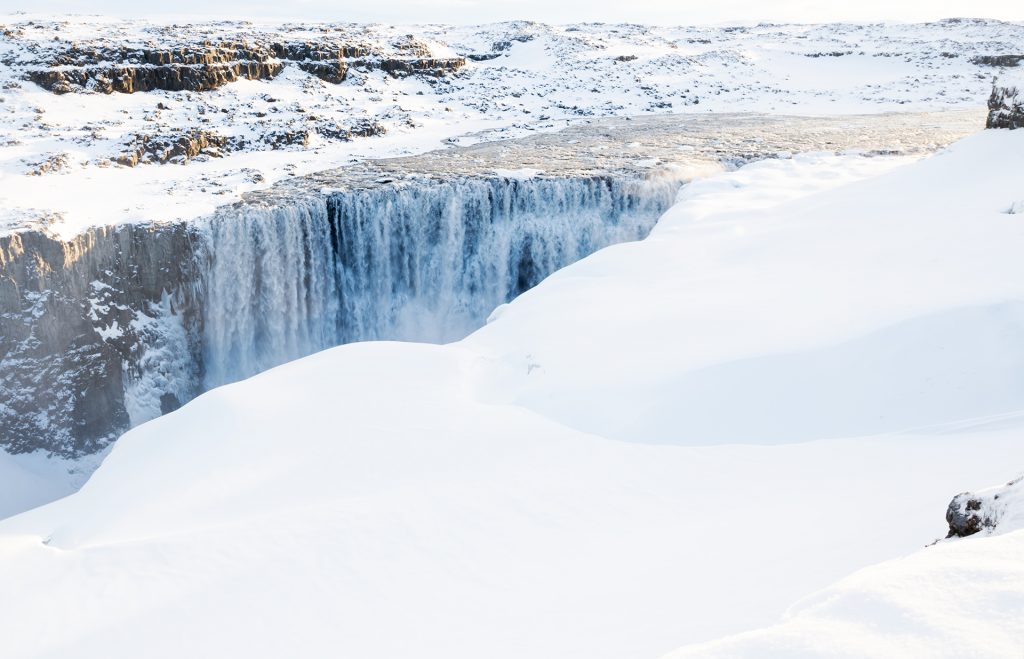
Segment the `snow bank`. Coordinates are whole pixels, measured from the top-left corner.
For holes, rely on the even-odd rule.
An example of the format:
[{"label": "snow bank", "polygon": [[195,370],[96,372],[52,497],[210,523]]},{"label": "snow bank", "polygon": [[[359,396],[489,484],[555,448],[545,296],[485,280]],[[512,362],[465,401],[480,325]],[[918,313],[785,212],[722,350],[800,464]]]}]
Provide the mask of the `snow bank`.
[{"label": "snow bank", "polygon": [[[133,657],[227,656],[490,657],[656,657],[677,647],[775,624],[787,606],[872,563],[910,553],[942,534],[944,506],[966,484],[1004,481],[1008,465],[1024,465],[1024,394],[1020,382],[1023,224],[1003,210],[1021,194],[1014,175],[1024,160],[1024,135],[990,131],[924,161],[812,155],[754,165],[691,187],[647,240],[601,251],[558,273],[502,309],[486,327],[456,345],[361,343],[332,349],[220,389],[126,434],[91,480],[76,495],[0,523],[0,584],[0,635],[10,656]],[[980,654],[1017,656],[1013,633],[1024,591],[1018,534],[950,542],[862,572],[807,601],[785,626],[725,645],[773,656],[838,652],[914,656],[980,647],[976,631],[993,632]]]},{"label": "snow bank", "polygon": [[[1018,193],[1024,135],[991,130],[911,167],[903,160],[810,156],[751,165],[735,173],[692,183],[644,242],[613,246],[548,279],[542,289],[528,293],[466,342],[519,375],[513,388],[505,371],[491,389],[496,400],[526,406],[571,427],[626,441],[685,443],[782,442],[894,432],[1024,409],[1024,342],[1024,282],[1019,256],[1024,224],[1002,212]],[[887,172],[885,176],[859,183],[852,179]],[[538,364],[527,377],[523,363]]]}]

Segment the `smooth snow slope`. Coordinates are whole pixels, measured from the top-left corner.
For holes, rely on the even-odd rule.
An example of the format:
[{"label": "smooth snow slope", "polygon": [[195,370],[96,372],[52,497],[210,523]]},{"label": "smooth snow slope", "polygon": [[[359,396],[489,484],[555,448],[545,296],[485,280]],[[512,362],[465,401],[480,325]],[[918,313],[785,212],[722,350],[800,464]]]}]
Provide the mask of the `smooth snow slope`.
[{"label": "smooth snow slope", "polygon": [[664,659],[771,657],[879,657],[884,656],[978,658],[1019,656],[1024,643],[1024,518],[1024,498],[1018,481],[996,489],[1003,495],[1004,514],[997,529],[964,539],[947,540],[911,555],[859,571],[835,585],[806,597],[788,610],[784,622],[771,628],[745,633],[723,640],[684,648]]},{"label": "smooth snow slope", "polygon": [[[128,432],[80,493],[0,523],[0,631],[5,657],[343,656],[358,657],[657,657],[673,648],[775,623],[791,603],[866,565],[917,550],[943,533],[945,503],[960,490],[1006,480],[1024,464],[1024,386],[1021,382],[1024,216],[1004,212],[1023,197],[1024,134],[989,131],[926,160],[816,156],[761,163],[690,186],[647,240],[602,251],[558,273],[495,314],[491,324],[457,345],[362,343],[333,349],[202,396],[180,410]],[[854,622],[867,611],[882,621],[872,631],[874,655],[911,656],[923,645],[905,645],[906,620],[868,602],[839,612]],[[1022,590],[1010,571],[1002,591],[986,590],[988,606],[1012,612]],[[947,642],[984,643],[963,623],[947,633]],[[1006,644],[992,643],[986,656],[1005,654]],[[960,620],[987,612],[967,606]],[[1012,569],[994,560],[987,570]]]}]

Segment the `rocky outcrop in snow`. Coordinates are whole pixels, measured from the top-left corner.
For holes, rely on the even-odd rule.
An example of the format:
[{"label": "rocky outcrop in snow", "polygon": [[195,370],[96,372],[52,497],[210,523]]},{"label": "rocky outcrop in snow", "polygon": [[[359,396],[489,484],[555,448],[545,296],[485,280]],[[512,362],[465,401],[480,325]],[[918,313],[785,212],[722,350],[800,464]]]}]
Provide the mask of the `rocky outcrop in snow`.
[{"label": "rocky outcrop in snow", "polygon": [[989,112],[986,127],[990,129],[1004,128],[1011,129],[1024,128],[1024,97],[1016,87],[993,87],[988,103]]},{"label": "rocky outcrop in snow", "polygon": [[89,90],[104,93],[132,93],[156,90],[179,91],[209,91],[241,79],[271,79],[284,68],[267,50],[239,45],[222,44],[200,48],[183,47],[166,50],[139,50],[96,48],[83,49],[73,46],[66,51],[55,55],[47,62],[48,68],[28,69],[26,77],[42,87],[57,94]]},{"label": "rocky outcrop in snow", "polygon": [[977,492],[964,492],[953,498],[947,509],[946,518],[949,528],[947,538],[971,536],[980,532],[992,533],[997,532],[1004,533],[1021,527],[1024,522],[1024,476],[1020,476],[1004,485]]},{"label": "rocky outcrop in snow", "polygon": [[1024,55],[983,55],[972,58],[972,62],[979,65],[1001,68],[1011,67],[1015,67],[1019,66],[1021,62],[1024,62]]},{"label": "rocky outcrop in snow", "polygon": [[141,163],[152,162],[160,163],[173,162],[183,163],[202,154],[218,157],[231,147],[232,141],[227,138],[212,131],[191,130],[179,136],[173,137],[157,135],[137,135],[122,154],[114,161],[125,166],[133,167]]},{"label": "rocky outcrop in snow", "polygon": [[465,58],[435,58],[426,46],[409,38],[394,44],[393,52],[379,51],[368,46],[350,45],[331,40],[293,43],[271,42],[267,43],[171,44],[160,49],[116,47],[102,45],[80,46],[73,44],[65,50],[50,54],[43,62],[45,68],[27,68],[26,78],[57,94],[87,90],[105,93],[131,93],[157,90],[202,92],[213,90],[240,79],[267,80],[276,77],[288,62],[328,82],[337,83],[344,81],[349,69],[382,70],[393,76],[403,76],[419,74],[438,76],[455,72],[465,64]]},{"label": "rocky outcrop in snow", "polygon": [[[184,164],[193,159],[202,156],[218,158],[237,151],[274,150],[308,146],[312,136],[319,135],[331,140],[348,141],[357,138],[386,134],[386,128],[377,121],[361,120],[348,127],[326,122],[317,123],[313,127],[293,130],[277,130],[264,133],[256,140],[235,136],[225,136],[214,131],[191,129],[177,135],[153,134],[137,134],[126,144],[123,152],[113,159],[117,164],[129,167],[152,163],[160,164],[169,163]],[[60,159],[51,159],[40,164],[37,173],[41,174],[61,165]]]}]

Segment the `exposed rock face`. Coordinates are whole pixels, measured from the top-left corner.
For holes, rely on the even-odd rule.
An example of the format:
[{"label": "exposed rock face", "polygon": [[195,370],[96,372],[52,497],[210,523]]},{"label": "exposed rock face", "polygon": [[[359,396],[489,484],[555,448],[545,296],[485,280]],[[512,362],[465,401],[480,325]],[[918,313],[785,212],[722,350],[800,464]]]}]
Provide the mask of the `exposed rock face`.
[{"label": "exposed rock face", "polygon": [[[257,142],[237,137],[227,137],[212,131],[192,130],[178,136],[156,135],[137,135],[114,160],[117,164],[132,167],[142,164],[162,164],[169,163],[184,164],[198,156],[221,157],[233,151],[269,149],[306,148],[314,132],[329,140],[349,141],[356,138],[386,134],[386,128],[377,121],[358,121],[352,127],[343,127],[332,123],[316,122],[311,128],[288,131],[281,130],[264,133]],[[59,159],[55,161],[46,161],[39,166],[39,174],[61,166]]]},{"label": "exposed rock face", "polygon": [[332,84],[339,84],[345,80],[348,72],[348,63],[342,60],[337,59],[332,61],[304,61],[298,63],[298,67],[302,70]]},{"label": "exposed rock face", "polygon": [[[167,339],[154,336],[169,318],[186,332],[194,330],[193,293],[184,283],[195,280],[192,231],[184,226],[146,227],[127,225],[114,228],[96,228],[64,243],[39,231],[26,231],[0,237],[0,391],[5,392],[0,405],[0,444],[14,452],[42,449],[66,455],[89,453],[101,449],[127,428],[131,419],[124,403],[124,393],[131,380],[140,376],[139,366],[147,359],[147,340],[154,349]],[[169,393],[177,398],[189,395],[178,387]]]},{"label": "exposed rock face", "polygon": [[378,122],[372,120],[360,122],[348,128],[341,127],[336,125],[318,125],[316,131],[325,138],[347,141],[360,137],[367,137],[385,134],[387,132],[385,126]]},{"label": "exposed rock face", "polygon": [[202,154],[218,157],[231,149],[232,145],[229,139],[210,131],[192,130],[183,135],[175,137],[152,135],[137,135],[132,143],[115,161],[119,164],[132,167],[142,163],[165,163],[169,162],[184,163]]},{"label": "exposed rock face", "polygon": [[994,87],[988,102],[989,112],[986,127],[990,129],[999,128],[1013,129],[1024,128],[1024,97],[1017,88]]},{"label": "exposed rock face", "polygon": [[130,93],[156,90],[179,91],[207,91],[241,79],[269,79],[281,72],[283,65],[269,49],[238,44],[223,44],[196,48],[186,47],[171,50],[81,49],[73,47],[50,62],[52,68],[31,70],[27,74],[28,78],[48,90],[59,93],[89,89],[105,93]]},{"label": "exposed rock face", "polygon": [[240,79],[270,79],[279,74],[287,63],[295,63],[300,69],[331,83],[343,83],[350,68],[365,70],[380,69],[395,77],[419,74],[439,76],[455,72],[465,64],[465,58],[434,58],[427,46],[410,38],[394,45],[394,54],[379,52],[365,46],[323,42],[269,43],[263,44],[233,43],[186,45],[168,49],[88,48],[73,46],[46,62],[48,68],[31,68],[26,73],[26,78],[57,94],[88,90],[106,93],[132,93],[156,90],[201,92],[215,89]]}]

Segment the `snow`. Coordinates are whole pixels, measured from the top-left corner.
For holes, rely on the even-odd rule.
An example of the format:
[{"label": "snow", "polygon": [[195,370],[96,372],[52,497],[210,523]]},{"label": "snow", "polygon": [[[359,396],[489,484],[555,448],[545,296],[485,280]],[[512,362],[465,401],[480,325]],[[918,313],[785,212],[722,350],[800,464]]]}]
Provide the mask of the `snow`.
[{"label": "snow", "polygon": [[[73,235],[89,225],[134,221],[163,222],[196,218],[280,180],[371,158],[408,155],[442,147],[553,130],[603,117],[657,113],[758,112],[807,115],[984,107],[994,75],[1006,84],[1021,81],[1021,71],[977,65],[974,56],[1024,51],[1024,25],[969,19],[917,24],[762,25],[722,27],[583,24],[556,26],[521,21],[477,26],[403,26],[232,21],[183,25],[167,19],[119,20],[107,17],[0,14],[0,21],[14,36],[0,38],[3,129],[0,141],[0,230],[20,226],[31,216],[50,223],[61,236]],[[83,93],[56,95],[22,79],[24,72],[69,47],[163,45],[169,48],[204,37],[212,40],[321,39],[325,36],[386,49],[405,34],[415,34],[437,55],[498,55],[493,60],[469,61],[459,73],[438,79],[392,78],[379,71],[355,72],[339,86],[324,82],[289,65],[274,80],[242,80],[209,92]],[[110,165],[136,135],[178,136],[196,127],[255,145],[220,157],[202,155],[184,164]],[[363,120],[380,122],[389,133],[348,142],[326,139],[312,131],[308,149],[267,150],[260,137],[270,132],[307,129],[319,122],[347,126]],[[66,164],[39,175],[28,175],[54,156]]]},{"label": "snow", "polygon": [[493,169],[493,173],[501,177],[517,180],[527,180],[538,177],[544,173],[543,170],[532,168],[502,169],[503,168]]},{"label": "snow", "polygon": [[[899,167],[897,159],[838,158],[811,155],[750,165],[733,174],[698,181],[684,189],[680,204],[661,219],[647,241],[611,247],[547,281],[542,293],[528,293],[494,322],[467,341],[514,367],[525,351],[543,368],[510,390],[504,380],[493,388],[514,401],[573,427],[627,441],[690,442],[792,441],[890,432],[1021,409],[1024,398],[1024,350],[1019,339],[1024,320],[1021,267],[1017,254],[1024,225],[1001,212],[1020,187],[1019,170],[1006,153],[1007,166],[960,168],[958,160],[977,162],[1021,138],[992,131],[961,141],[954,156],[945,152],[912,168]],[[851,178],[896,166],[889,176],[863,183],[850,183]],[[823,221],[822,214],[832,208],[849,208],[840,221]],[[599,351],[602,369],[579,369]],[[825,202],[813,192],[841,185]],[[731,414],[737,400],[745,401],[743,415]],[[617,337],[644,337],[615,347]],[[615,405],[592,405],[594,399],[616,400]]]},{"label": "snow", "polygon": [[1007,535],[939,544],[906,557],[864,569],[828,588],[802,599],[787,612],[785,622],[776,626],[672,653],[664,659],[776,657],[862,657],[885,656],[960,658],[1018,657],[1024,640],[1024,566],[1024,531]]},{"label": "snow", "polygon": [[1004,210],[1021,196],[1024,134],[989,130],[926,159],[809,154],[751,165],[689,185],[646,240],[605,249],[557,273],[493,314],[484,329],[449,345],[373,342],[338,347],[218,389],[125,434],[90,481],[72,497],[0,522],[0,584],[17,596],[0,598],[0,635],[10,656],[131,657],[143,646],[149,656],[558,657],[656,657],[684,645],[769,628],[689,650],[692,656],[1018,656],[1024,596],[1020,530],[923,546],[944,535],[943,513],[952,494],[1006,480],[1024,463],[1024,386],[1021,382],[1024,223]]}]

